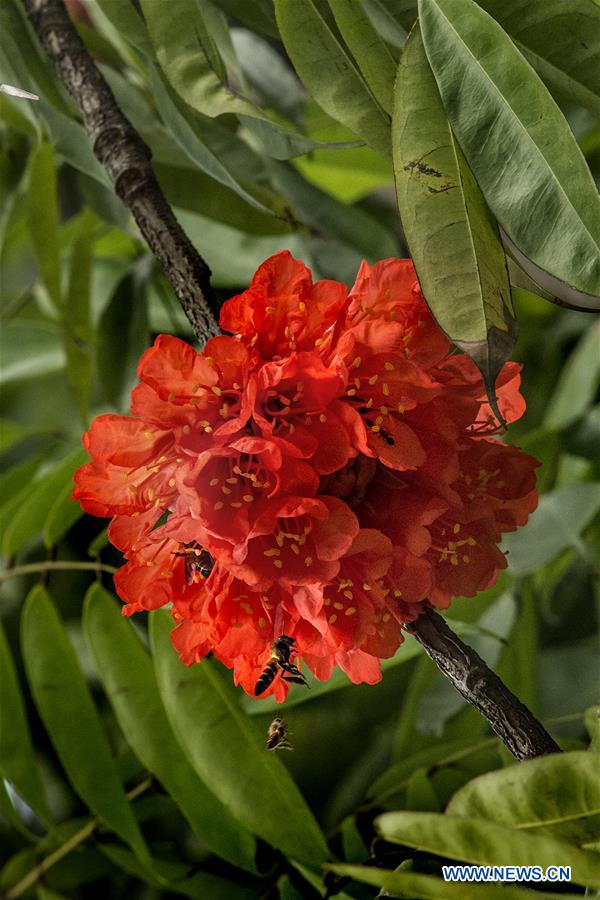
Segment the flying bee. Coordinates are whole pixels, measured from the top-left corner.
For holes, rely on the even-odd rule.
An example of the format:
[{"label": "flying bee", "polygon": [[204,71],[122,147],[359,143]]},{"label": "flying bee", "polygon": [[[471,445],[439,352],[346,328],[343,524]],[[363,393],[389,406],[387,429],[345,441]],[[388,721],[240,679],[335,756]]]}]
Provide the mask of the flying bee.
[{"label": "flying bee", "polygon": [[266,749],[271,750],[277,750],[284,749],[293,750],[293,746],[288,739],[287,723],[282,718],[275,718],[271,723],[268,730],[267,738]]},{"label": "flying bee", "polygon": [[271,685],[277,674],[278,670],[282,670],[281,680],[309,686],[300,669],[289,661],[296,639],[286,635],[282,635],[272,643],[271,654],[262,673],[255,686],[255,696],[259,696]]},{"label": "flying bee", "polygon": [[184,574],[187,585],[194,584],[196,580],[195,576],[197,572],[204,578],[208,578],[214,567],[214,560],[209,552],[196,542],[192,542],[182,545],[183,549],[173,555],[184,558]]}]

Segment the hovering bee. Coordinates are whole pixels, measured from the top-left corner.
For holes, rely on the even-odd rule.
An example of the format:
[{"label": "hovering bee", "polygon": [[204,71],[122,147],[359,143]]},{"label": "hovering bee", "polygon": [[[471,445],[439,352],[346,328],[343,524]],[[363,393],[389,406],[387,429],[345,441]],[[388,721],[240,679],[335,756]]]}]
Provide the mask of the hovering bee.
[{"label": "hovering bee", "polygon": [[271,750],[277,750],[284,749],[293,750],[293,746],[288,739],[287,723],[282,718],[275,718],[271,723],[268,730],[267,738],[266,749]]},{"label": "hovering bee", "polygon": [[309,686],[300,669],[289,661],[296,639],[286,635],[281,635],[271,646],[271,655],[255,687],[255,696],[259,696],[271,685],[277,674],[278,668],[282,670],[281,680]]},{"label": "hovering bee", "polygon": [[214,567],[214,560],[209,552],[196,542],[191,542],[183,545],[183,549],[173,555],[184,558],[184,571],[185,579],[187,584],[193,584],[196,580],[195,576],[197,572],[204,578],[208,578]]}]

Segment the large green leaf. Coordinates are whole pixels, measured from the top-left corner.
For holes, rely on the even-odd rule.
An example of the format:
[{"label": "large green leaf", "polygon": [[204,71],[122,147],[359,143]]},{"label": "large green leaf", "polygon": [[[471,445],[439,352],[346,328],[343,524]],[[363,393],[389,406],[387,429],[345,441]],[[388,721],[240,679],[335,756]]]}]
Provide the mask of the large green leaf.
[{"label": "large green leaf", "polygon": [[482,819],[527,830],[543,829],[547,833],[579,845],[598,838],[600,831],[600,782],[597,756],[588,752],[573,752],[546,756],[518,763],[504,769],[483,775],[466,784],[452,799],[447,808],[447,814]]},{"label": "large green leaf", "polygon": [[181,809],[198,837],[215,853],[237,866],[254,872],[255,842],[251,835],[235,821],[229,811],[198,776],[184,755],[174,735],[162,705],[152,663],[129,621],[124,618],[110,595],[96,583],[87,592],[84,611],[84,627],[87,641],[95,658],[96,666],[126,739],[144,766],[156,776]]},{"label": "large green leaf", "polygon": [[600,322],[592,321],[570,356],[560,374],[558,382],[547,406],[543,424],[549,429],[564,429],[586,412],[593,402],[600,384]]},{"label": "large green leaf", "polygon": [[[335,873],[385,890],[388,896],[417,897],[421,900],[543,900],[557,897],[556,893],[541,892],[510,885],[488,883],[481,885],[466,882],[458,883],[447,882],[439,878],[410,872],[389,870],[363,866],[338,864],[328,867]],[[561,893],[562,900],[576,900],[582,895],[566,894]]]},{"label": "large green leaf", "polygon": [[204,115],[215,117],[230,113],[243,116],[249,127],[256,130],[268,153],[276,158],[283,159],[310,151],[317,143],[270,120],[262,110],[232,90],[224,80],[224,71],[216,48],[204,21],[202,9],[194,0],[179,0],[167,5],[148,0],[141,0],[141,5],[158,62],[173,88],[188,105]]},{"label": "large green leaf", "polygon": [[286,49],[301,79],[319,105],[332,117],[346,126],[385,156],[389,158],[389,119],[375,100],[366,82],[312,0],[275,0],[277,20]]},{"label": "large green leaf", "polygon": [[354,57],[369,89],[379,105],[385,112],[391,115],[393,87],[396,71],[396,63],[387,46],[373,26],[361,0],[328,0],[337,25],[344,40]]},{"label": "large green leaf", "polygon": [[3,627],[0,622],[0,775],[10,782],[16,791],[36,812],[48,824],[50,815],[44,790],[37,766],[26,716],[26,712],[18,681],[17,675]]},{"label": "large green leaf", "polygon": [[89,458],[84,450],[77,450],[31,485],[19,506],[14,512],[10,521],[6,523],[2,537],[1,550],[4,555],[11,556],[26,543],[43,529],[46,518],[50,513],[58,495],[66,484],[71,484],[72,477],[76,469]]},{"label": "large green leaf", "polygon": [[[600,114],[600,6],[596,0],[528,0],[527,4],[519,0],[480,0],[478,5],[488,12],[506,31],[523,54],[547,84],[572,101]],[[417,0],[379,0],[405,28],[410,27],[417,14]]]},{"label": "large green leaf", "polygon": [[566,842],[540,834],[527,832],[481,819],[428,813],[392,812],[383,814],[376,819],[375,826],[381,837],[391,842],[401,844],[441,856],[474,864],[505,866],[509,865],[570,866],[572,879],[575,883],[593,887],[600,887],[600,868],[596,854],[586,852]]},{"label": "large green leaf", "polygon": [[257,199],[241,185],[223,163],[201,139],[178,106],[158,73],[153,67],[150,73],[153,92],[160,114],[170,134],[194,164],[202,171],[236,193],[251,206],[266,214],[276,215],[276,213]]},{"label": "large green leaf", "polygon": [[57,188],[56,166],[52,146],[43,142],[32,154],[30,162],[27,198],[27,212],[30,234],[41,278],[56,308],[61,309],[61,284],[59,246]]},{"label": "large green leaf", "polygon": [[472,0],[420,0],[419,9],[424,44],[451,124],[487,202],[508,237],[527,258],[560,281],[590,295],[600,294],[600,204],[594,182],[574,137],[551,95],[501,27]]},{"label": "large green leaf", "polygon": [[471,171],[451,130],[424,49],[419,29],[416,25],[410,35],[401,60],[395,89],[392,144],[398,204],[404,230],[425,298],[439,324],[453,342],[471,356],[482,372],[489,394],[493,397],[496,377],[514,347],[516,330],[505,258],[497,229]]},{"label": "large green leaf", "polygon": [[549,562],[562,551],[568,548],[575,548],[585,557],[586,551],[579,535],[600,509],[600,482],[575,484],[562,487],[541,497],[538,507],[526,525],[517,532],[504,536],[503,549],[509,553],[509,563],[511,571],[516,575],[523,575],[534,571]]},{"label": "large green leaf", "polygon": [[509,34],[526,58],[548,85],[573,102],[588,108],[598,116],[600,112],[600,6],[593,0],[530,0],[526,5],[519,0],[483,0],[479,5],[492,15]]},{"label": "large green leaf", "polygon": [[202,780],[211,785],[219,798],[247,828],[288,855],[313,866],[322,863],[328,855],[326,842],[311,812],[283,763],[264,749],[265,735],[241,709],[236,691],[218,670],[211,659],[187,668],[183,666],[172,647],[169,634],[172,622],[168,613],[159,611],[151,614],[151,636],[157,677],[164,705],[178,739]]},{"label": "large green leaf", "polygon": [[125,840],[143,861],[149,863],[149,854],[135,818],[125,796],[107,740],[73,648],[49,595],[42,587],[35,587],[28,596],[22,615],[22,648],[28,678],[36,705],[58,755],[75,790],[91,810],[102,818],[105,824]]}]

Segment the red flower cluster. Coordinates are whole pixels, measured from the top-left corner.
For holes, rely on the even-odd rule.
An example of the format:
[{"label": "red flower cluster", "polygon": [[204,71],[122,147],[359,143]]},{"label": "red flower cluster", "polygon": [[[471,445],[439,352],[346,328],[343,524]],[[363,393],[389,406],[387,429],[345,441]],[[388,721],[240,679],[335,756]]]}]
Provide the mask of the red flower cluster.
[{"label": "red flower cluster", "polygon": [[[319,679],[327,679],[336,664],[355,682],[380,680],[379,659],[392,656],[402,641],[402,627],[417,617],[424,604],[445,608],[456,594],[470,596],[491,584],[507,560],[497,547],[502,534],[523,524],[537,503],[533,458],[489,436],[497,430],[478,371],[467,357],[455,354],[425,306],[411,261],[389,259],[372,266],[363,263],[352,291],[334,281],[313,282],[308,268],[283,251],[261,265],[247,291],[223,304],[220,326],[235,335],[212,338],[200,354],[178,338],[161,335],[141,359],[130,417],[107,415],[97,418],[83,441],[93,460],[77,471],[75,496],[91,514],[112,517],[108,536],[128,559],[114,579],[126,614],[170,604],[176,623],[172,641],[187,665],[211,652],[234,671],[236,681],[252,694],[274,639],[284,633],[295,638],[297,655]],[[518,364],[507,363],[497,383],[498,403],[508,422],[523,414]],[[288,686],[278,678],[271,689],[281,701]]]}]

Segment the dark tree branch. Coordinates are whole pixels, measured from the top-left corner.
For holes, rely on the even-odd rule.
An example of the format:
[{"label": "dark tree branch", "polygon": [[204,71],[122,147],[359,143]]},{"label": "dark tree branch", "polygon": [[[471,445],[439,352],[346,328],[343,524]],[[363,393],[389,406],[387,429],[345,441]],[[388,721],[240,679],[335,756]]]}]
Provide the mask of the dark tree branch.
[{"label": "dark tree branch", "polygon": [[[210,270],[177,221],[159,186],[150,164],[150,150],[119,108],[109,87],[86,50],[69,18],[62,0],[24,0],[27,13],[40,40],[64,84],[77,103],[96,155],[111,177],[117,194],[133,214],[142,234],[164,270],[200,342],[218,332],[215,301],[210,284]],[[465,645],[433,610],[427,610],[411,626],[411,630],[426,652],[455,687],[488,721],[512,753],[519,759],[534,757],[561,750],[531,713],[487,666],[474,650]]]},{"label": "dark tree branch", "polygon": [[526,759],[561,751],[558,746],[542,725],[489,667],[473,649],[461,641],[442,617],[431,609],[427,609],[417,620],[410,624],[410,630],[422,645],[425,651],[460,694],[472,704],[485,717],[513,755],[518,759]]},{"label": "dark tree branch", "polygon": [[80,39],[61,0],[24,0],[26,11],[40,41],[54,65],[59,77],[77,104],[95,154],[112,179],[116,193],[131,212],[144,238],[165,272],[198,339],[203,341],[218,333],[216,303],[210,283],[210,269],[179,224],[159,185],[151,165],[151,152],[141,137],[119,108],[111,90]]}]

